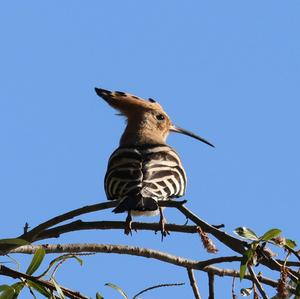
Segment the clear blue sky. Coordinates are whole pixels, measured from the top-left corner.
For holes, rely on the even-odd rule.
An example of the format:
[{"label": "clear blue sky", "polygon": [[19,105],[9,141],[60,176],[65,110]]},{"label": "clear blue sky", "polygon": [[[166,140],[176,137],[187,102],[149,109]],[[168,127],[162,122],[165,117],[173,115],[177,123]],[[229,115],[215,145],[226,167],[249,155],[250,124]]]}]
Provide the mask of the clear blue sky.
[{"label": "clear blue sky", "polygon": [[[20,233],[26,220],[33,226],[48,218],[72,209],[106,200],[102,183],[108,157],[117,146],[125,122],[93,92],[95,86],[113,90],[126,91],[144,97],[152,97],[160,102],[176,124],[200,134],[216,145],[215,150],[185,136],[171,135],[168,141],[181,155],[189,180],[186,196],[190,208],[201,217],[212,224],[225,223],[228,233],[238,226],[249,226],[260,234],[272,227],[281,228],[286,236],[300,241],[297,223],[299,218],[300,142],[299,138],[300,84],[300,36],[299,1],[155,1],[68,1],[5,1],[0,4],[0,100],[0,159],[1,237],[13,237]],[[103,285],[107,282],[117,283],[131,296],[147,286],[168,282],[187,282],[185,287],[167,288],[148,293],[142,298],[191,298],[192,294],[185,271],[174,266],[143,259],[123,256],[99,254],[93,257],[87,257],[83,268],[72,262],[66,263],[58,279],[61,283],[91,296],[99,289],[107,298],[118,298],[117,294]],[[173,234],[161,244],[159,236],[148,232],[140,232],[128,238],[120,232],[101,232],[75,233],[60,239],[60,243],[73,242],[92,242],[136,245],[149,247],[195,259],[207,258],[197,237]],[[217,298],[230,298],[230,280],[217,279]],[[124,219],[125,215],[115,215],[107,211],[85,216],[82,220]],[[201,273],[197,275],[202,296],[207,297],[207,276]],[[184,223],[184,218],[177,213],[166,211],[169,222]],[[222,254],[228,253],[216,242]],[[24,268],[29,259],[21,259]]]}]

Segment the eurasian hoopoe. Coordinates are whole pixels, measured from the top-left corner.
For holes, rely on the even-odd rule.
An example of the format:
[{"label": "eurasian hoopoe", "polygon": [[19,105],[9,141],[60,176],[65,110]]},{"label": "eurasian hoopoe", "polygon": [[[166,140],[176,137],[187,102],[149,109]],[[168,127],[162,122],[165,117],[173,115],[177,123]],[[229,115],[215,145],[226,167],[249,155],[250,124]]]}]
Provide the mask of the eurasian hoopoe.
[{"label": "eurasian hoopoe", "polygon": [[117,200],[121,203],[112,211],[118,214],[127,211],[128,215],[126,221],[125,234],[131,233],[131,229],[132,215],[155,215],[160,213],[160,224],[162,236],[166,236],[166,232],[164,228],[165,220],[162,212],[162,208],[158,206],[157,201],[180,197],[184,195],[186,187],[186,175],[180,159],[178,155],[171,147],[166,144],[166,138],[170,132],[178,132],[195,138],[213,147],[213,145],[201,137],[184,129],[175,126],[159,104],[151,98],[147,101],[133,95],[122,92],[113,92],[99,88],[95,88],[97,95],[103,98],[109,105],[118,110],[123,115],[127,117],[127,126],[121,138],[119,147],[112,154],[109,161],[104,183],[106,193],[108,200]]}]

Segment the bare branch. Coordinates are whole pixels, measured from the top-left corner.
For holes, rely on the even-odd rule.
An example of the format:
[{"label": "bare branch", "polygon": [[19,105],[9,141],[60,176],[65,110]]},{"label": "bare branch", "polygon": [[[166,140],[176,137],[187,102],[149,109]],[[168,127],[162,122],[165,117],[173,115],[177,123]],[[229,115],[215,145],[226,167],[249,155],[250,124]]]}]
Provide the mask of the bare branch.
[{"label": "bare branch", "polygon": [[134,295],[133,299],[137,299],[138,297],[139,296],[144,293],[157,288],[166,287],[181,286],[185,284],[186,283],[168,283],[166,284],[161,284],[149,287],[145,289],[144,289],[135,295]]},{"label": "bare branch", "polygon": [[83,252],[114,253],[131,255],[152,258],[176,265],[178,266],[200,270],[210,265],[219,263],[241,261],[241,257],[236,256],[220,257],[214,258],[207,260],[203,261],[199,261],[191,260],[166,253],[157,250],[145,248],[134,246],[118,245],[106,244],[62,244],[45,244],[36,246],[32,245],[28,245],[22,246],[10,251],[10,253],[14,253],[33,254],[41,246],[45,249],[46,253],[74,253]]},{"label": "bare branch", "polygon": [[[239,277],[239,270],[224,269],[212,266],[214,264],[226,262],[230,262],[241,261],[241,257],[236,256],[220,257],[202,261],[196,261],[183,258],[159,251],[150,249],[131,246],[104,244],[54,244],[50,245],[46,244],[47,245],[42,245],[47,253],[66,253],[89,252],[113,253],[131,255],[151,258],[182,267],[201,271],[213,274],[218,276]],[[22,246],[10,251],[12,253],[33,254],[39,246],[29,245]],[[259,275],[258,280],[262,283],[270,286],[276,288],[279,282]],[[253,281],[251,274],[246,274],[244,278],[248,280]],[[295,288],[289,287],[289,290],[293,293],[295,293]]]},{"label": "bare branch", "polygon": [[214,299],[214,274],[210,273],[208,273],[209,287],[209,298],[207,299]]},{"label": "bare branch", "polygon": [[253,280],[253,281],[260,292],[260,293],[264,299],[269,299],[269,298],[265,292],[256,275],[254,271],[251,266],[248,266],[248,270]]},{"label": "bare branch", "polygon": [[232,297],[232,299],[237,299],[237,296],[235,292],[235,281],[236,277],[233,277],[231,289]]},{"label": "bare branch", "polygon": [[104,202],[97,204],[91,205],[76,209],[60,215],[50,219],[42,223],[31,230],[27,232],[20,236],[18,237],[26,240],[31,241],[35,240],[35,236],[39,235],[41,232],[53,226],[65,221],[73,218],[80,215],[97,211],[115,207],[118,203],[118,201],[106,201],[108,202]]},{"label": "bare branch", "polygon": [[297,258],[300,262],[300,255],[299,251],[297,251],[293,249],[288,247],[289,248],[285,248],[294,254]]},{"label": "bare branch", "polygon": [[[227,234],[223,232],[211,225],[203,221],[190,211],[183,205],[187,201],[177,201],[170,200],[166,201],[158,201],[159,206],[170,207],[176,208],[183,213],[186,217],[190,219],[199,227],[206,232],[210,233],[230,248],[237,252],[242,253],[246,250],[244,247],[248,244],[242,241]],[[80,215],[97,211],[111,208],[115,207],[118,203],[118,201],[107,201],[101,203],[87,206],[67,212],[42,223],[31,230],[18,237],[27,240],[31,242],[35,241],[37,236],[42,232],[51,227],[65,221],[73,218]]]},{"label": "bare branch", "polygon": [[[152,258],[179,266],[192,269],[203,271],[213,275],[239,277],[239,272],[234,270],[216,268],[211,265],[224,262],[240,261],[241,257],[236,256],[226,257],[221,257],[204,261],[198,261],[190,260],[165,253],[145,248],[104,244],[67,244],[65,245],[44,245],[47,253],[76,252],[98,252],[127,254]],[[76,209],[55,217],[42,223],[31,230],[28,230],[28,224],[24,230],[24,234],[18,237],[19,238],[32,242],[49,238],[56,238],[65,233],[73,231],[97,229],[123,229],[126,222],[116,221],[104,221],[84,222],[80,220],[75,221],[62,225],[58,225],[77,216],[101,210],[109,209],[115,207],[119,201],[107,201],[105,202]],[[167,224],[165,228],[169,231],[188,233],[196,233],[199,227],[204,234],[208,232],[222,243],[239,254],[243,254],[250,245],[246,242],[232,236],[207,223],[201,219],[184,206],[187,201],[170,201],[158,201],[159,206],[176,208],[188,219],[194,222],[195,225],[185,225]],[[0,253],[5,254],[9,252],[34,253],[36,246],[25,246],[12,250],[12,248],[17,246],[4,243],[0,245]],[[281,271],[283,261],[262,255],[259,263],[272,270]],[[258,277],[251,272],[244,277],[254,282],[260,291],[259,282],[275,287],[279,284],[275,281],[261,276]],[[139,230],[149,230],[158,231],[160,228],[158,223],[145,223],[133,222],[131,228]],[[291,279],[296,282],[300,279],[300,274],[288,267],[288,273]],[[289,266],[300,266],[299,262],[289,261],[284,265]],[[290,251],[299,259],[299,254],[295,251]],[[294,288],[289,287],[293,294]]]},{"label": "bare branch", "polygon": [[[198,217],[183,205],[182,203],[176,205],[172,200],[172,205],[168,201],[166,206],[175,207],[185,215],[189,219],[190,219],[198,226],[203,230],[211,234],[221,242],[234,251],[242,254],[245,252],[245,248],[249,247],[248,243],[231,236],[224,232],[217,229],[204,221]],[[281,265],[277,261],[272,258],[264,258],[259,262],[272,270],[281,271]],[[293,270],[289,268],[289,274],[291,278],[295,281],[300,278],[300,274]],[[160,205],[164,206],[164,202],[159,202]]]},{"label": "bare branch", "polygon": [[[204,221],[198,217],[183,205],[177,205],[176,208],[203,230],[206,232],[211,234],[220,241],[227,246],[233,250],[237,252],[242,254],[245,252],[245,248],[247,245],[247,243],[240,240],[227,234],[227,233],[223,232]],[[162,205],[165,203],[161,203]]]},{"label": "bare branch", "polygon": [[187,268],[188,276],[190,281],[190,285],[191,285],[195,298],[196,299],[201,299],[201,296],[198,288],[197,283],[195,279],[194,273],[192,269],[191,268]]},{"label": "bare branch", "polygon": [[[125,221],[95,221],[85,222],[78,220],[73,222],[63,225],[48,229],[42,232],[36,237],[35,241],[47,239],[52,238],[57,238],[61,235],[65,233],[76,231],[85,230],[95,230],[120,229],[124,229],[125,225]],[[196,226],[186,225],[166,224],[165,226],[168,231],[186,233],[196,233]],[[158,231],[160,228],[159,223],[150,223],[132,222],[132,230],[145,230]]]},{"label": "bare branch", "polygon": [[[158,201],[159,206],[170,207],[176,208],[182,213],[189,219],[191,220],[204,231],[211,234],[221,242],[233,250],[239,253],[243,254],[245,250],[248,246],[248,243],[240,240],[218,229],[204,221],[198,217],[183,205],[187,202],[185,201],[179,201],[170,200],[166,201]],[[18,237],[28,241],[33,242],[39,238],[38,236],[51,227],[60,223],[64,221],[69,220],[77,216],[84,214],[107,209],[115,207],[118,203],[118,201],[108,201],[96,204],[87,206],[77,209],[68,212],[55,217],[37,226],[36,227],[20,236]],[[261,263],[273,270],[280,271],[280,266],[272,259],[260,261]],[[49,231],[49,233],[54,233],[54,231]],[[80,224],[76,221],[76,225]],[[65,230],[66,228],[64,225],[63,227]],[[292,272],[294,275],[296,274]]]}]

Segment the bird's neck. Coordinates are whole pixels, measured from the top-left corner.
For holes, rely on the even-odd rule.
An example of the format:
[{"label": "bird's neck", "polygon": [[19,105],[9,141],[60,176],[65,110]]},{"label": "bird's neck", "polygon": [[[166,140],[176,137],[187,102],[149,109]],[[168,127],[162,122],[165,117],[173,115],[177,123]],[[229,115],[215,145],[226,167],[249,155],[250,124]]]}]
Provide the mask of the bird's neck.
[{"label": "bird's neck", "polygon": [[128,125],[125,130],[120,140],[120,146],[124,147],[141,146],[159,144],[166,144],[166,136],[164,137],[159,134],[153,130],[143,127],[132,127]]}]

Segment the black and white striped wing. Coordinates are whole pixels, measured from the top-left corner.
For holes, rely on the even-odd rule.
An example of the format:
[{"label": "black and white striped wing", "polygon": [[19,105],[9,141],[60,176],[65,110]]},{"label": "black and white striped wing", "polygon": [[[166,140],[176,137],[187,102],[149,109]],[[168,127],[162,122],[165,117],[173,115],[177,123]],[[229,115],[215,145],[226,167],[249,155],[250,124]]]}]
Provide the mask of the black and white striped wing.
[{"label": "black and white striped wing", "polygon": [[143,187],[141,191],[143,196],[162,200],[170,198],[179,197],[184,195],[186,187],[186,175],[180,159],[177,153],[169,146],[158,146],[152,148],[146,149],[142,152],[144,160],[143,165]]},{"label": "black and white striped wing", "polygon": [[171,147],[164,145],[150,146],[137,149],[133,148],[118,148],[111,156],[109,160],[107,172],[105,178],[105,191],[109,200],[122,200],[128,195],[140,195],[144,198],[151,198],[157,200],[162,200],[171,198],[184,196],[186,185],[186,175],[178,155]]},{"label": "black and white striped wing", "polygon": [[104,184],[107,197],[110,200],[120,200],[124,198],[127,194],[134,193],[138,193],[142,187],[143,176],[142,169],[143,158],[141,154],[137,149],[131,148],[118,148],[111,156],[109,160]]}]

